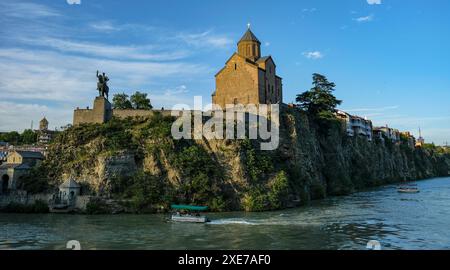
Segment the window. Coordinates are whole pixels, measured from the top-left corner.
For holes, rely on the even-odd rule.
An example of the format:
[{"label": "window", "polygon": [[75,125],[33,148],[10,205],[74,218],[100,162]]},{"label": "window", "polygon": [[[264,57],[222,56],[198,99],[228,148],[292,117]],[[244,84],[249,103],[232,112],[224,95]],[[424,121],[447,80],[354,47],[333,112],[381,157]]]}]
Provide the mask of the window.
[{"label": "window", "polygon": [[237,68],[237,64],[235,62],[234,67],[235,71]]}]

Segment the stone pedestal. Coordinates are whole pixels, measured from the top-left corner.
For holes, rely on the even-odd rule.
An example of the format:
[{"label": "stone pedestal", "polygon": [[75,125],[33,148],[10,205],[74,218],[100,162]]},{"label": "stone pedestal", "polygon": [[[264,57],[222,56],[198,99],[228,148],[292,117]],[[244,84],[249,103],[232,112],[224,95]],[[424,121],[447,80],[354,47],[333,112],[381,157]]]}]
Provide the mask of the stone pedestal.
[{"label": "stone pedestal", "polygon": [[105,123],[112,118],[112,106],[110,102],[105,98],[100,96],[95,98],[94,103],[93,109],[85,108],[87,109],[76,109],[74,112],[73,126],[85,123],[101,123],[99,124]]},{"label": "stone pedestal", "polygon": [[93,112],[94,116],[94,121],[97,123],[105,123],[111,119],[112,117],[112,106],[110,102],[105,98],[101,96],[95,98],[94,103]]}]

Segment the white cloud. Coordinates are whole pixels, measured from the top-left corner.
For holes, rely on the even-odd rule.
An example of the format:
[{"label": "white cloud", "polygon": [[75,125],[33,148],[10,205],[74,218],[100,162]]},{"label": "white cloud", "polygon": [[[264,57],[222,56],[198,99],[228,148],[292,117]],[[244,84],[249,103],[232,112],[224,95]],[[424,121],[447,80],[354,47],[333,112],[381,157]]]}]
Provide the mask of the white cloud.
[{"label": "white cloud", "polygon": [[360,17],[354,19],[355,21],[360,22],[369,22],[373,20],[374,19],[374,15],[372,13],[371,15]]},{"label": "white cloud", "polygon": [[169,96],[173,96],[181,94],[188,93],[188,91],[186,85],[181,85],[179,86],[178,86],[173,89],[166,89],[164,95]]},{"label": "white cloud", "polygon": [[67,0],[67,3],[70,5],[75,5],[73,4],[80,5],[81,4],[81,0]]},{"label": "white cloud", "polygon": [[103,31],[109,32],[118,31],[122,29],[111,22],[107,21],[101,21],[99,22],[95,22],[90,24],[90,27],[95,30],[105,32]]},{"label": "white cloud", "polygon": [[37,128],[38,122],[40,120],[45,116],[49,121],[49,126],[51,129],[58,128],[67,124],[67,119],[71,119],[72,115],[72,110],[68,109],[47,107],[49,106],[33,103],[17,103],[4,101],[0,101],[0,113],[2,117],[0,121],[0,131],[5,131],[16,130],[20,132],[31,127],[31,123],[33,120],[34,128]]},{"label": "white cloud", "polygon": [[156,80],[160,80],[164,78],[190,78],[196,75],[208,73],[210,69],[202,65],[179,62],[168,62],[164,63],[152,62],[140,62],[120,60],[113,60],[66,55],[47,51],[33,51],[21,49],[0,49],[0,91],[1,95],[14,99],[27,99],[42,100],[65,101],[70,100],[75,103],[83,99],[82,97],[91,97],[95,92],[96,84],[95,72],[98,68],[107,73],[111,79],[110,84],[113,91],[117,89],[129,89],[135,87],[143,87],[147,86]]},{"label": "white cloud", "polygon": [[22,38],[19,40],[30,45],[39,46],[55,49],[62,52],[66,52],[79,53],[87,55],[114,59],[143,60],[162,61],[178,60],[187,57],[189,53],[185,50],[163,51],[158,50],[157,46],[152,45],[142,46],[134,46],[110,45],[98,43],[84,42],[61,39],[45,37],[41,37],[37,38]]},{"label": "white cloud", "polygon": [[302,9],[302,12],[307,13],[311,13],[317,11],[317,9],[315,8],[306,8]]},{"label": "white cloud", "polygon": [[4,2],[0,4],[0,8],[2,16],[18,18],[22,20],[43,18],[48,17],[55,17],[60,16],[60,13],[53,9],[44,5],[34,3],[18,2]]},{"label": "white cloud", "polygon": [[266,42],[263,44],[267,47],[270,46],[270,42]]},{"label": "white cloud", "polygon": [[133,33],[137,33],[141,35],[144,32],[154,31],[155,32],[158,30],[163,30],[153,26],[141,24],[134,24],[130,23],[122,24],[115,23],[111,21],[97,21],[95,22],[91,22],[88,26],[93,30],[99,32],[106,33],[104,32],[109,33],[121,31],[126,31],[127,34]]},{"label": "white cloud", "polygon": [[382,0],[367,0],[367,3],[370,5],[378,5],[382,4]]},{"label": "white cloud", "polygon": [[201,33],[181,33],[176,35],[176,39],[179,39],[183,41],[187,44],[197,47],[206,47],[225,48],[229,48],[233,44],[233,40],[228,37],[221,35],[213,34],[212,31],[206,31]]},{"label": "white cloud", "polygon": [[304,52],[303,54],[306,58],[315,60],[323,58],[325,56],[319,51],[313,51],[309,52]]}]

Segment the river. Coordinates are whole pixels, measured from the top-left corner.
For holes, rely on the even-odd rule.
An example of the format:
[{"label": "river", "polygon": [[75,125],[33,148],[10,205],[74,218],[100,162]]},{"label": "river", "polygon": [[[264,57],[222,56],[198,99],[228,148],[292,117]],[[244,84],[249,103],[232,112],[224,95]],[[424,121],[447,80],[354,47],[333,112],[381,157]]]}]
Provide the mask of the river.
[{"label": "river", "polygon": [[97,216],[46,214],[0,214],[0,249],[64,249],[68,240],[78,240],[82,249],[315,249],[365,249],[368,240],[378,240],[384,249],[450,249],[450,178],[437,178],[415,182],[421,191],[417,194],[399,194],[394,185],[374,189],[343,197],[336,197],[314,202],[309,206],[273,212],[253,213],[245,213],[239,212],[210,214],[211,224],[193,224],[166,222],[167,215],[101,215]]}]

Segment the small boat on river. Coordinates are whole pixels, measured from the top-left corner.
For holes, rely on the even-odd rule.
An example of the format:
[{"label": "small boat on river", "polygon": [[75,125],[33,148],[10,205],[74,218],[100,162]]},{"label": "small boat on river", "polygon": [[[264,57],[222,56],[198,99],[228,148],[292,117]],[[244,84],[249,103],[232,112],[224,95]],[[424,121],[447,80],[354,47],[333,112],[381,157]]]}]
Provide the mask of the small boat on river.
[{"label": "small boat on river", "polygon": [[414,187],[400,187],[396,190],[400,193],[418,193],[421,191],[418,188]]},{"label": "small boat on river", "polygon": [[201,212],[205,212],[208,208],[207,206],[203,206],[183,205],[171,205],[171,207],[174,211],[171,216],[171,220],[173,221],[180,222],[203,223],[209,222],[210,221],[207,216],[201,214]]}]

